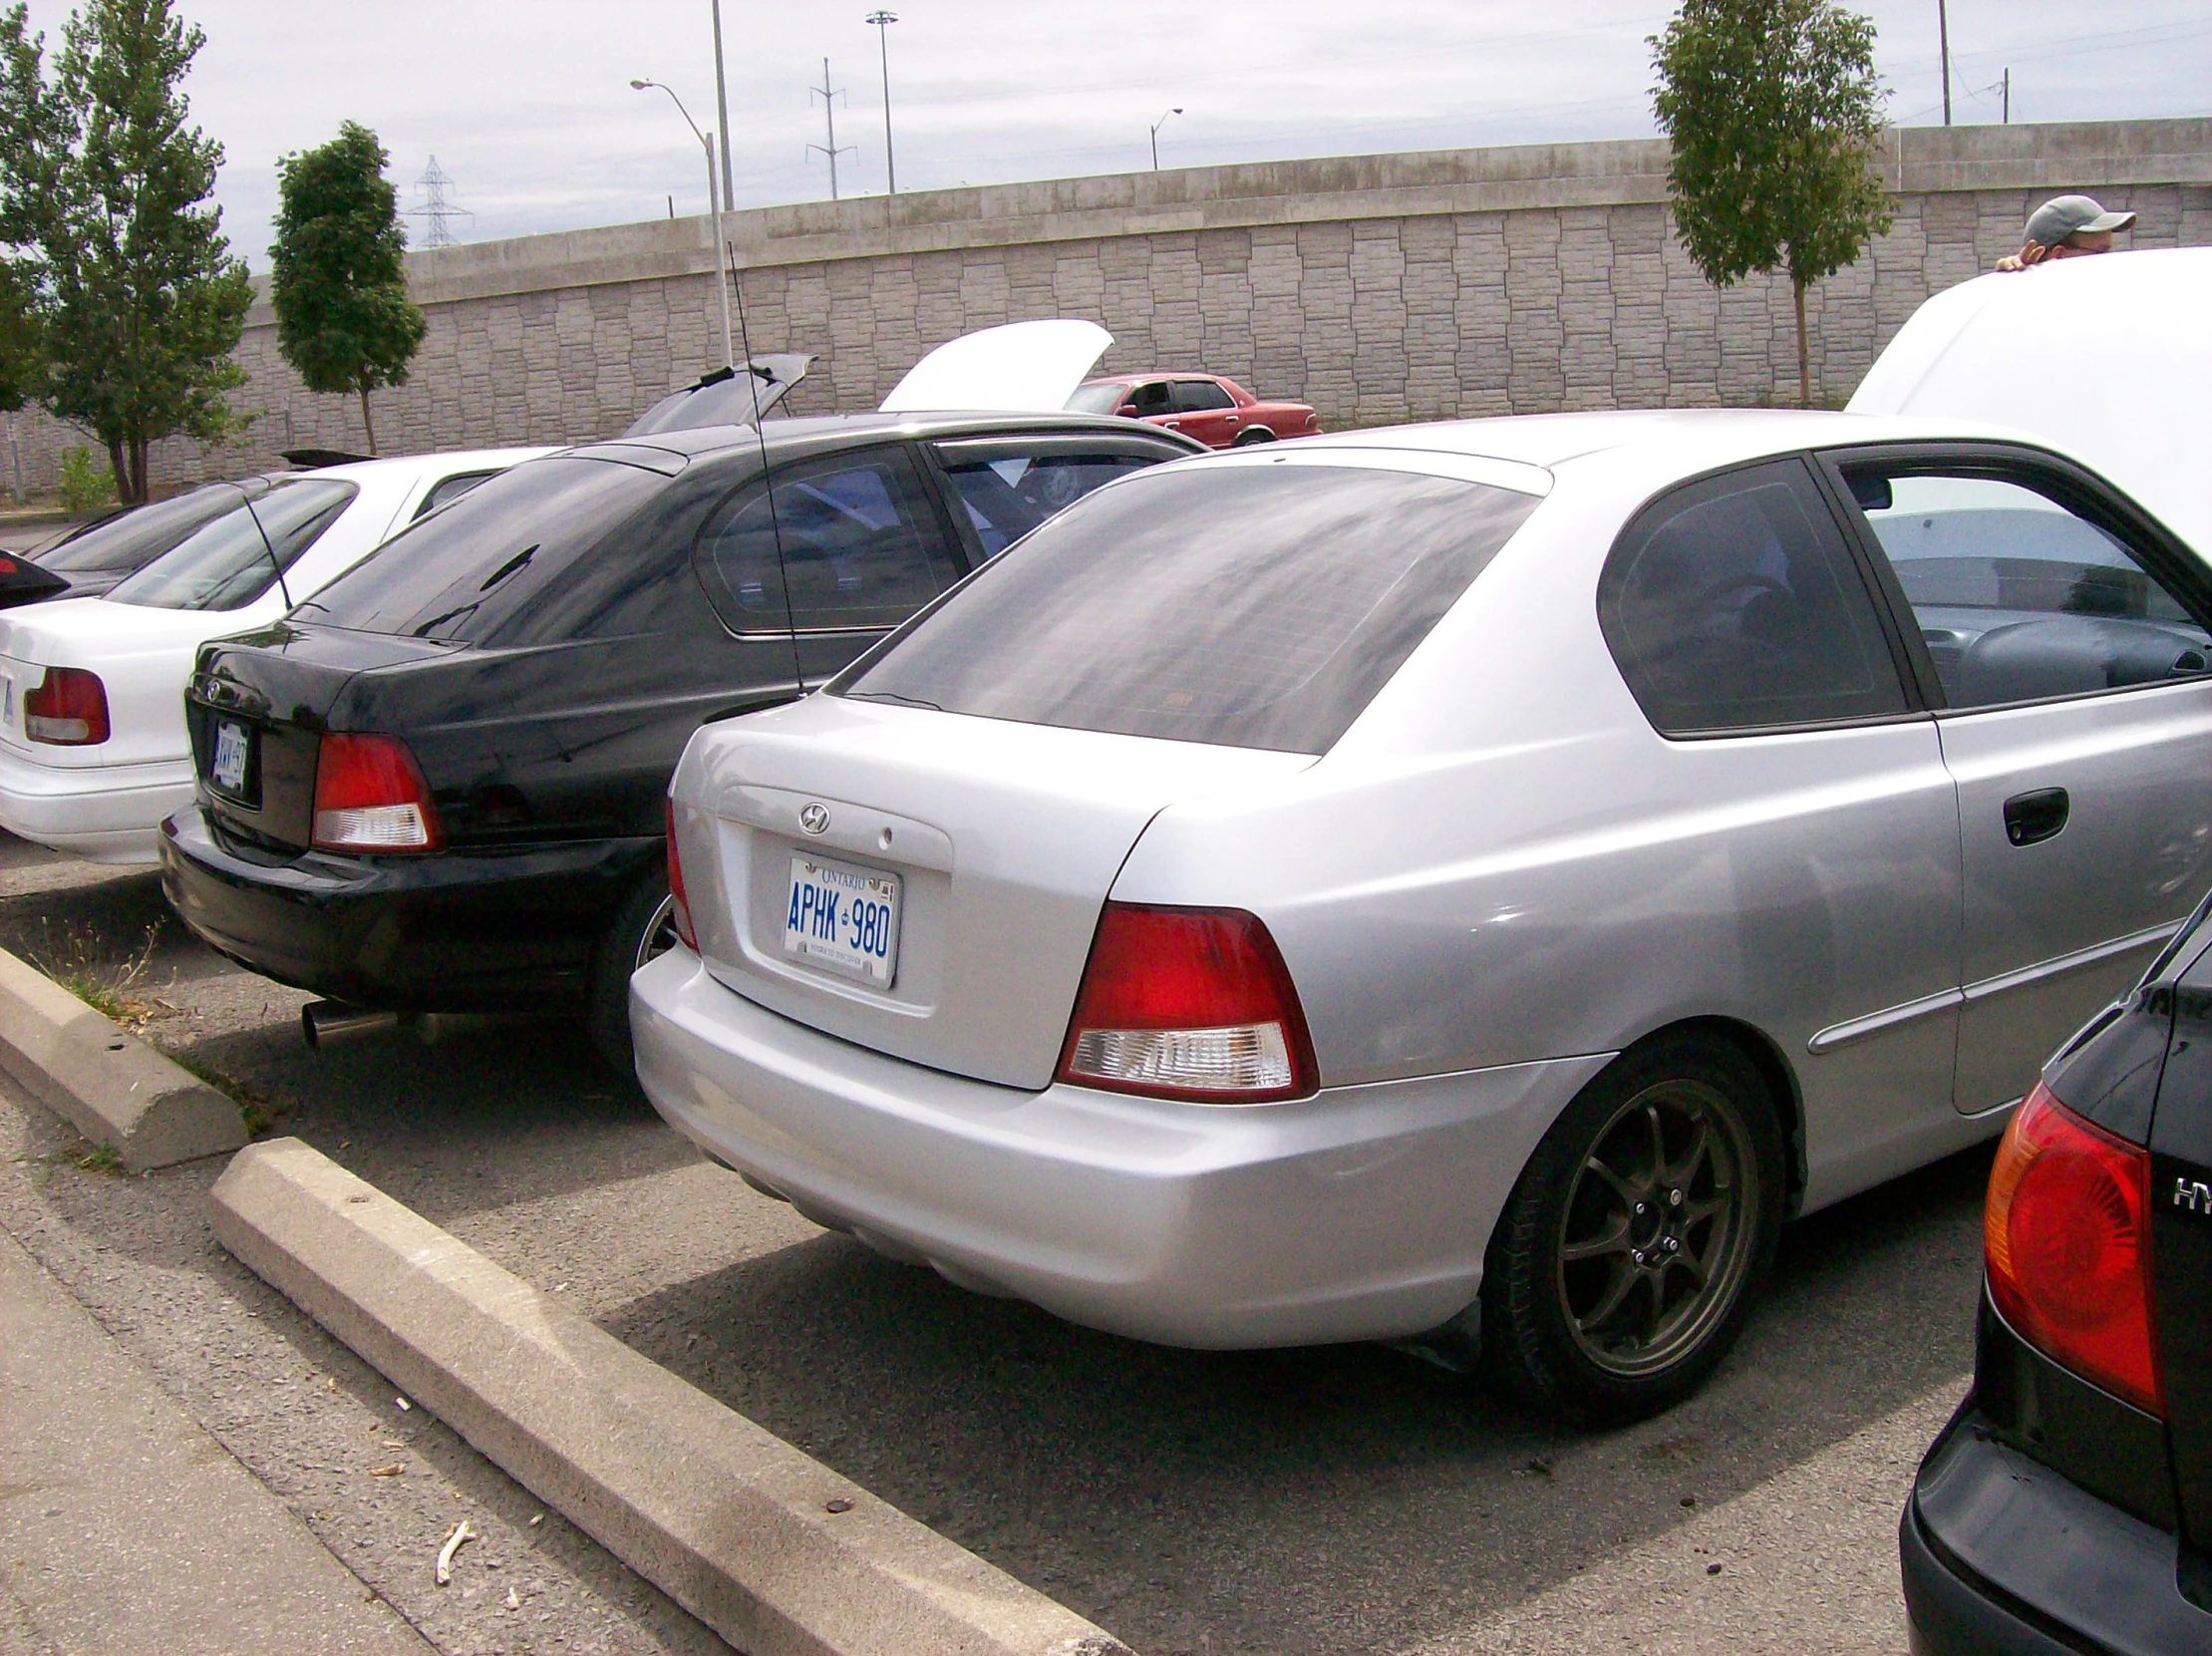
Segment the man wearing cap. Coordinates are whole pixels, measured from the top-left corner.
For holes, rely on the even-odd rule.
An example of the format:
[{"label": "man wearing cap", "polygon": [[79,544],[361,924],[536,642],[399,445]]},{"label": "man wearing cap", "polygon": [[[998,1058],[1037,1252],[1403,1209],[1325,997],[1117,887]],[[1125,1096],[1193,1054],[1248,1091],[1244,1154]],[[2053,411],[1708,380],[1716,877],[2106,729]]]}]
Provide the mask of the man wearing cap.
[{"label": "man wearing cap", "polygon": [[1995,268],[2000,271],[2020,271],[2048,260],[2110,252],[2114,233],[2128,228],[2135,221],[2136,213],[2106,211],[2094,198],[2074,193],[2054,198],[2041,205],[2027,221],[2024,244],[2018,253],[2001,257]]}]

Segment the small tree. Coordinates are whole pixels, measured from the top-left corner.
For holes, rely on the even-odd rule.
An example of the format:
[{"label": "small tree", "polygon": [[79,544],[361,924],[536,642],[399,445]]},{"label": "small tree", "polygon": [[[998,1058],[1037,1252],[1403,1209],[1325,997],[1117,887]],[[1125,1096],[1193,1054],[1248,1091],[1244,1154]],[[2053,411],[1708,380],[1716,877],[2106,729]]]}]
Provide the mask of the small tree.
[{"label": "small tree", "polygon": [[1669,179],[1678,234],[1702,273],[1717,286],[1728,286],[1749,273],[1785,268],[1793,285],[1801,404],[1811,403],[1804,297],[1807,287],[1851,263],[1891,222],[1890,206],[1872,169],[1883,125],[1876,108],[1881,88],[1873,67],[1874,26],[1830,0],[1686,0],[1664,35],[1650,39],[1659,80],[1653,95],[1657,121],[1674,146]]},{"label": "small tree", "polygon": [[279,350],[312,392],[358,394],[370,454],[378,452],[368,396],[376,387],[406,383],[409,364],[425,333],[425,318],[408,294],[403,258],[406,242],[392,183],[383,174],[389,158],[373,132],[349,120],[329,144],[279,160],[280,204],[272,260],[271,297],[277,318]]},{"label": "small tree", "polygon": [[252,295],[246,269],[220,232],[220,209],[208,204],[222,148],[186,124],[188,105],[177,88],[205,37],[176,18],[168,0],[89,0],[66,24],[52,95],[58,138],[39,229],[46,284],[44,403],[56,416],[94,433],[107,448],[120,498],[131,503],[147,498],[149,446],[172,434],[219,442],[244,424],[223,395],[246,382],[232,357]]}]

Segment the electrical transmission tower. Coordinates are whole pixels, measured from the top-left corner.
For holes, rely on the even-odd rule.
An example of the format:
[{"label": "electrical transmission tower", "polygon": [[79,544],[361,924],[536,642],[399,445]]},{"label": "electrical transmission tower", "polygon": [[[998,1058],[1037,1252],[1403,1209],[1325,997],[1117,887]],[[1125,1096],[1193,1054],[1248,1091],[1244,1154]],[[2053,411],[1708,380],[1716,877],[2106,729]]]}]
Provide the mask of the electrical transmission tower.
[{"label": "electrical transmission tower", "polygon": [[426,218],[427,222],[423,245],[433,248],[454,245],[458,239],[450,226],[450,220],[474,217],[471,210],[459,205],[451,193],[454,181],[442,168],[433,154],[424,174],[416,182],[419,203],[408,210],[407,215]]},{"label": "electrical transmission tower", "polygon": [[837,159],[839,155],[856,153],[855,146],[838,147],[835,142],[833,109],[835,98],[842,96],[841,89],[831,89],[828,59],[823,60],[824,79],[820,87],[809,87],[809,102],[818,95],[822,100],[827,128],[827,146],[810,145],[805,146],[807,153],[824,153],[828,162],[832,200],[839,199],[837,176]]}]

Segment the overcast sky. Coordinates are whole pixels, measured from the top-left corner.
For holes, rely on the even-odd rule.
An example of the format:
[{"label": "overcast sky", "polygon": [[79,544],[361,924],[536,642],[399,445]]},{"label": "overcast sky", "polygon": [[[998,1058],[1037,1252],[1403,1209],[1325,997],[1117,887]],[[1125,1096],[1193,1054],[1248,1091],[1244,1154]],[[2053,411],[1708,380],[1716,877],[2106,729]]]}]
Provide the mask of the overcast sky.
[{"label": "overcast sky", "polygon": [[[1138,169],[1150,165],[1146,128],[1178,104],[1158,135],[1161,166],[1649,134],[1649,37],[1672,15],[1670,0],[1116,0],[1110,5],[1045,5],[1036,0],[899,0],[887,35],[895,158],[901,190]],[[474,216],[454,223],[462,240],[598,225],[706,208],[705,160],[665,94],[630,90],[632,76],[667,81],[703,128],[716,125],[709,0],[180,0],[208,38],[187,84],[194,120],[227,149],[217,192],[234,247],[264,270],[278,155],[325,141],[347,117],[373,127],[388,148],[406,207],[433,154]],[[1956,121],[1998,121],[1997,81],[2011,66],[2013,120],[2031,121],[2212,115],[2212,15],[2202,0],[1949,0]],[[827,55],[837,102],[838,182],[846,195],[885,188],[883,92],[872,0],[723,1],[735,186],[740,206],[828,197],[821,99],[807,97]],[[1941,120],[1935,0],[1860,0],[1876,22],[1891,119],[1913,126]],[[33,24],[58,37],[67,0],[32,0]]]}]

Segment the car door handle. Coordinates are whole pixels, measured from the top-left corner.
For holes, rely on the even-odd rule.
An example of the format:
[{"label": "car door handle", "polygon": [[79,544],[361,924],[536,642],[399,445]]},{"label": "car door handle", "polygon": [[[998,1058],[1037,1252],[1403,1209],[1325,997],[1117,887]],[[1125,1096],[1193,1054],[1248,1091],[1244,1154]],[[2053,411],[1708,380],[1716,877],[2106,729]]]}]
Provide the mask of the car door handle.
[{"label": "car door handle", "polygon": [[2004,806],[2004,820],[2008,838],[2014,846],[2025,846],[2053,838],[2066,826],[2070,808],[2069,796],[2063,788],[2052,788],[2026,793],[2007,800]]},{"label": "car door handle", "polygon": [[1225,423],[1230,424],[1237,424],[1240,417],[1232,413],[1224,416]]}]

